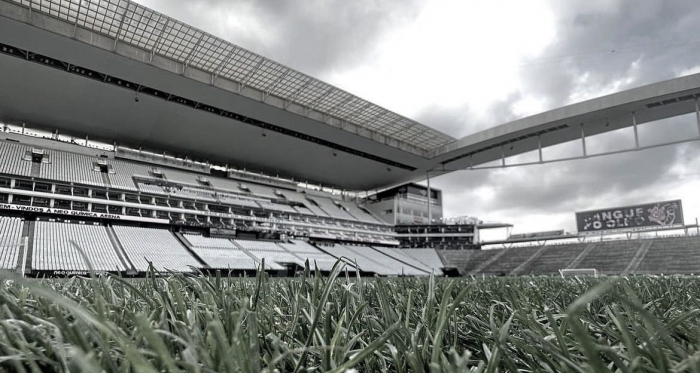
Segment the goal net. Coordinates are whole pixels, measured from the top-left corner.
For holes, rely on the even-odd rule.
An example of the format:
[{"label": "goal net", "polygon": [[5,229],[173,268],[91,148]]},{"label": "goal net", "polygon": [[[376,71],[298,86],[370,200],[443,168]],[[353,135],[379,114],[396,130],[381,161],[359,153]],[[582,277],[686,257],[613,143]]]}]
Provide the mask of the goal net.
[{"label": "goal net", "polygon": [[562,278],[567,277],[569,277],[574,276],[572,277],[581,276],[589,276],[598,277],[598,272],[596,269],[590,268],[592,269],[560,269],[559,272]]}]

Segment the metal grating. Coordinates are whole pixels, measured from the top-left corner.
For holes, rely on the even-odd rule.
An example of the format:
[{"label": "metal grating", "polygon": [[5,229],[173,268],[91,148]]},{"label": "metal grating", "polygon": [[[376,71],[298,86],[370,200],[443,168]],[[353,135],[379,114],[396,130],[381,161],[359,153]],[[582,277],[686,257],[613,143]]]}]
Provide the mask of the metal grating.
[{"label": "metal grating", "polygon": [[190,66],[239,83],[244,87],[251,87],[270,95],[279,97],[290,103],[294,103],[397,140],[426,151],[454,141],[452,137],[374,104],[345,91],[226,41],[129,0],[8,0],[40,12],[47,14],[86,29],[115,38],[119,42],[126,43],[179,62],[185,67]]}]

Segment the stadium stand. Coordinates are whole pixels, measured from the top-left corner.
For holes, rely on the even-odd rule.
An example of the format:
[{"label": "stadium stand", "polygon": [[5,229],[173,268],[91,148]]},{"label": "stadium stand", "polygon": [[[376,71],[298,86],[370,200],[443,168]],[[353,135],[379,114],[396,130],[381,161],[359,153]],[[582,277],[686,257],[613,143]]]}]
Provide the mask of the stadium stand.
[{"label": "stadium stand", "polygon": [[354,246],[337,244],[328,248],[324,247],[324,251],[338,258],[344,257],[357,265],[361,271],[374,273],[380,275],[394,276],[399,275],[427,275],[428,273],[401,262],[382,253],[370,247],[364,246]]},{"label": "stadium stand", "polygon": [[442,272],[438,269],[435,269],[428,266],[405,253],[400,249],[386,248],[382,248],[372,247],[376,250],[389,257],[418,269],[427,273],[436,272],[434,273],[439,274]]},{"label": "stadium stand", "polygon": [[31,147],[24,145],[11,142],[0,141],[0,167],[0,173],[1,173],[25,176],[29,177],[31,174],[32,163],[30,159],[24,159],[28,152],[31,152]]},{"label": "stadium stand", "polygon": [[202,265],[193,257],[188,252],[177,240],[170,231],[163,229],[128,227],[127,226],[114,226],[114,231],[127,256],[137,271],[148,271],[148,261],[152,262],[156,271],[164,271],[169,270],[187,272],[191,271],[193,267],[198,268]]},{"label": "stadium stand", "polygon": [[641,245],[640,240],[622,240],[620,241],[609,241],[598,243],[581,261],[578,265],[572,268],[581,269],[593,268],[602,274],[619,274],[624,271],[639,249]]},{"label": "stadium stand", "polygon": [[0,217],[0,268],[5,269],[13,269],[18,268],[22,244],[22,228],[23,220],[19,218],[7,217]]},{"label": "stadium stand", "polygon": [[258,268],[257,262],[246,253],[242,251],[229,240],[222,238],[205,237],[200,235],[186,234],[184,236],[191,246],[191,249],[203,260],[207,263],[210,268],[217,269],[248,270],[254,270]]},{"label": "stadium stand", "polygon": [[264,257],[266,267],[267,269],[280,270],[285,269],[285,265],[289,264],[304,265],[304,261],[300,258],[290,253],[278,245],[274,242],[266,241],[242,240],[237,240],[232,241],[239,247],[246,250],[260,262]]},{"label": "stadium stand", "polygon": [[504,249],[492,249],[490,250],[442,250],[440,253],[445,260],[446,263],[453,267],[458,268],[461,274],[469,274],[471,273],[497,255],[502,253]]},{"label": "stadium stand", "polygon": [[100,172],[96,172],[93,165],[98,158],[72,153],[50,150],[45,152],[44,156],[49,158],[49,163],[42,163],[39,176],[44,179],[55,180],[99,186],[104,186],[103,180]]},{"label": "stadium stand", "polygon": [[37,221],[35,227],[32,258],[32,269],[40,270],[89,271],[89,266],[76,247],[82,250],[94,269],[98,271],[123,271],[127,269],[115,250],[110,240],[105,227],[100,225],[62,223]]},{"label": "stadium stand", "polygon": [[683,236],[677,237],[654,238],[640,264],[636,269],[635,273],[650,274],[660,273],[669,274],[700,274],[700,236]]},{"label": "stadium stand", "polygon": [[479,273],[493,275],[507,275],[516,269],[519,265],[527,260],[539,250],[540,246],[532,246],[528,247],[514,247],[506,250],[498,259],[491,262],[479,270]]},{"label": "stadium stand", "polygon": [[331,199],[322,197],[315,197],[309,197],[312,201],[316,202],[320,208],[330,216],[339,219],[352,220],[356,220],[355,218],[342,209],[337,205]]},{"label": "stadium stand", "polygon": [[110,159],[108,162],[112,167],[113,172],[108,175],[112,187],[133,191],[138,191],[132,177],[136,175],[145,176],[149,176],[149,171],[153,168],[131,162],[122,161],[115,159]]},{"label": "stadium stand", "polygon": [[398,249],[402,252],[422,263],[429,268],[438,273],[445,267],[437,251],[433,249]]},{"label": "stadium stand", "polygon": [[309,260],[312,269],[314,264],[322,271],[330,271],[335,263],[337,259],[329,255],[310,244],[301,240],[292,240],[287,243],[280,243],[279,245],[303,260]]},{"label": "stadium stand", "polygon": [[551,245],[546,246],[543,252],[536,258],[529,262],[515,274],[557,274],[559,270],[567,268],[583,251],[589,244],[584,242],[583,244]]}]

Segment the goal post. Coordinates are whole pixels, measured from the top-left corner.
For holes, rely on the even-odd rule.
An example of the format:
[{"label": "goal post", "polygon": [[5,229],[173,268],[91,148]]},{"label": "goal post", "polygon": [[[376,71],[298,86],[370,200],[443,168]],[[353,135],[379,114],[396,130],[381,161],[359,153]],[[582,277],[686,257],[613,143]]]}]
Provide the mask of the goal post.
[{"label": "goal post", "polygon": [[562,278],[573,276],[573,277],[582,276],[589,276],[598,277],[598,272],[597,270],[593,268],[588,268],[590,269],[560,269],[559,272]]}]

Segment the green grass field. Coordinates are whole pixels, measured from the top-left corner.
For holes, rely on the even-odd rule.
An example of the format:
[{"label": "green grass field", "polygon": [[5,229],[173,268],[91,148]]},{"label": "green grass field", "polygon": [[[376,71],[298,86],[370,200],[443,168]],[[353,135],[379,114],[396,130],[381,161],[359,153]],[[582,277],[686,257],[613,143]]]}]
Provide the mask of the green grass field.
[{"label": "green grass field", "polygon": [[312,371],[409,372],[700,372],[700,281],[692,277],[639,277],[604,279],[549,278],[435,279],[422,278],[360,279],[337,268],[330,277],[320,277],[309,271],[294,279],[268,278],[265,274],[248,279],[175,275],[135,281],[109,277],[95,279],[45,280],[25,280],[4,272],[0,296],[0,371],[35,372],[308,372]]}]

